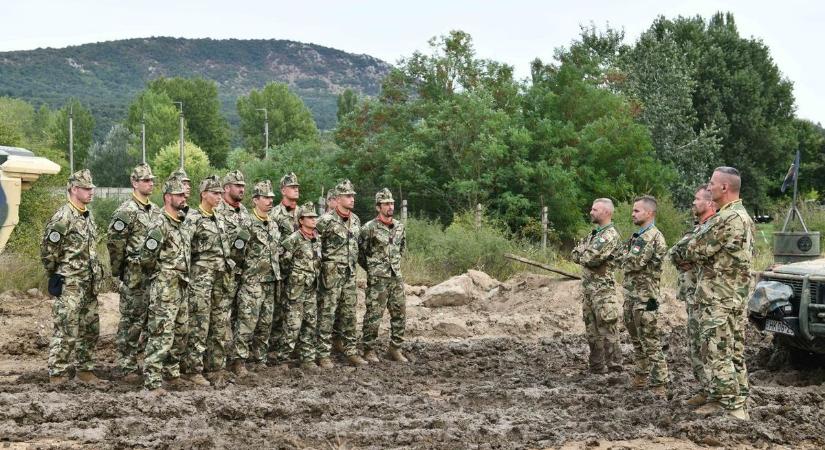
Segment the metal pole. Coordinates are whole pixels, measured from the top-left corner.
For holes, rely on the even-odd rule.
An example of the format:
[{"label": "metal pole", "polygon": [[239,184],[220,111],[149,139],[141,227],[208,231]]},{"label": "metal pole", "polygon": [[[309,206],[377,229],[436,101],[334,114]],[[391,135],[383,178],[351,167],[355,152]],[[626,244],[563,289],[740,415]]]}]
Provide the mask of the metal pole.
[{"label": "metal pole", "polygon": [[180,109],[179,116],[179,133],[180,155],[180,169],[184,171],[184,123],[183,106],[183,102],[177,101],[172,103],[174,103],[178,105]]},{"label": "metal pole", "polygon": [[73,146],[73,105],[70,105],[69,120],[69,151],[70,173],[74,173],[74,169]]},{"label": "metal pole", "polygon": [[265,121],[264,126],[265,144],[265,148],[264,146],[265,151],[269,149],[269,137],[268,120],[268,116],[267,109],[265,108],[258,108],[256,110],[265,112],[264,113]]},{"label": "metal pole", "polygon": [[402,202],[401,218],[402,222],[406,224],[407,220],[407,201],[405,198]]},{"label": "metal pole", "polygon": [[141,131],[142,153],[142,163],[145,164],[146,162],[146,141],[145,118],[145,113],[142,114],[141,125]]},{"label": "metal pole", "polygon": [[541,221],[542,229],[542,251],[546,250],[547,244],[548,220],[548,207],[544,206],[542,209]]}]

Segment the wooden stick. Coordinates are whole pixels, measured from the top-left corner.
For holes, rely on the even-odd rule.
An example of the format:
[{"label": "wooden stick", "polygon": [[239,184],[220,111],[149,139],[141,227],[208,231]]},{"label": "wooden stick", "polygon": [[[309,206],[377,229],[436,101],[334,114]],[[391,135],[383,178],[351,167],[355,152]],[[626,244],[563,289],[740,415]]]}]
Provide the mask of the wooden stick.
[{"label": "wooden stick", "polygon": [[521,262],[525,264],[541,268],[545,270],[559,274],[569,278],[580,280],[581,278],[580,276],[567,272],[561,270],[532,260],[511,254],[504,254],[504,257],[513,260]]}]

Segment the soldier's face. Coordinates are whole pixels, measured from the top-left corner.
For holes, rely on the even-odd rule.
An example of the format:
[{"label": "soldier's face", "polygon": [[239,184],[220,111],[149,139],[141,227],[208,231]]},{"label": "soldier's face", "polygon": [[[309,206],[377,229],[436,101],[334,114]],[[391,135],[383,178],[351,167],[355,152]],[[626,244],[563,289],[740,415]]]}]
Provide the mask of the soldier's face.
[{"label": "soldier's face", "polygon": [[94,195],[94,188],[86,188],[75,186],[71,188],[72,196],[76,201],[85,205],[91,203]]},{"label": "soldier's face", "polygon": [[337,197],[331,197],[331,198],[327,200],[327,207],[329,210],[333,210],[337,208],[338,204]]},{"label": "soldier's face", "polygon": [[601,203],[593,203],[591,207],[590,213],[591,223],[599,223],[603,217],[604,213],[604,209]]},{"label": "soldier's face", "polygon": [[183,181],[182,183],[184,187],[184,194],[187,199],[190,197],[191,193],[191,182],[187,181]]},{"label": "soldier's face", "polygon": [[653,216],[653,212],[647,208],[643,202],[635,202],[633,206],[632,215],[632,220],[635,225],[639,226],[643,225],[651,220]]},{"label": "soldier's face", "polygon": [[267,213],[272,209],[273,197],[257,196],[253,198],[253,203],[258,210],[262,212]]},{"label": "soldier's face", "polygon": [[299,198],[299,186],[285,186],[281,188],[282,196],[286,199],[290,201],[297,201]]},{"label": "soldier's face", "polygon": [[718,204],[722,198],[727,189],[727,184],[723,174],[719,172],[714,172],[708,184],[708,189],[711,194],[711,199]]},{"label": "soldier's face", "polygon": [[299,219],[299,221],[300,225],[305,228],[312,230],[316,228],[317,222],[317,218],[315,217],[303,217]]},{"label": "soldier's face", "polygon": [[693,212],[696,217],[701,217],[707,213],[711,209],[715,209],[715,205],[709,196],[711,195],[706,189],[701,189],[695,193],[693,202],[692,207]]},{"label": "soldier's face", "polygon": [[164,197],[168,204],[171,208],[180,211],[184,207],[186,200],[185,194],[166,194]]},{"label": "soldier's face", "polygon": [[221,193],[219,192],[207,191],[203,191],[201,195],[202,202],[209,206],[211,208],[215,208],[220,203],[221,199]]},{"label": "soldier's face", "polygon": [[355,202],[355,197],[351,193],[346,195],[340,195],[337,197],[338,205],[348,210],[353,210]]},{"label": "soldier's face", "polygon": [[385,217],[393,217],[394,211],[394,203],[382,203],[377,206],[378,211],[381,215]]},{"label": "soldier's face", "polygon": [[225,191],[227,194],[233,201],[238,202],[242,201],[245,191],[245,186],[237,184],[231,184],[224,186]]},{"label": "soldier's face", "polygon": [[140,194],[144,196],[148,196],[151,195],[154,188],[154,179],[144,179],[142,180],[132,181],[133,188]]}]

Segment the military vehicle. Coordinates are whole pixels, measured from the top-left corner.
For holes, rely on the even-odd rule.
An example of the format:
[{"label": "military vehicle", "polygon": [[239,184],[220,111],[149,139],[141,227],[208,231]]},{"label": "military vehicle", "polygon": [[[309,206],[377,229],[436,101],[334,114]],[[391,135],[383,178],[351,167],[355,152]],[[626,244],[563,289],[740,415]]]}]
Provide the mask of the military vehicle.
[{"label": "military vehicle", "polygon": [[0,146],[0,253],[2,253],[14,228],[19,223],[19,208],[21,201],[21,192],[29,188],[41,175],[52,174],[57,174],[61,169],[59,165],[45,158],[36,156],[30,151],[23,148]]}]

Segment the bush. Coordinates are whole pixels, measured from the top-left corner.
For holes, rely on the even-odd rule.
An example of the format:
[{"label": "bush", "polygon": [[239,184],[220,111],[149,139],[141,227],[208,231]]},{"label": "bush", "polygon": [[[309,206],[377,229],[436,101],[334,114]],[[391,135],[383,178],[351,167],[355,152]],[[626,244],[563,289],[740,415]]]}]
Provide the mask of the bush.
[{"label": "bush", "polygon": [[[197,192],[197,188],[200,181],[213,172],[208,156],[201,148],[190,142],[185,142],[184,151],[184,167],[192,182],[193,193]],[[155,185],[162,189],[163,184],[170,174],[179,168],[180,164],[180,153],[178,140],[177,142],[168,145],[159,151],[155,158],[152,166],[154,174],[157,178]]]}]

